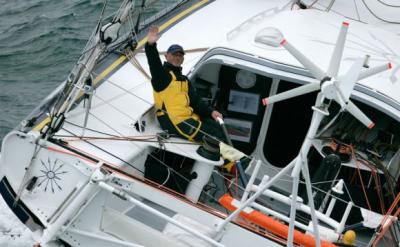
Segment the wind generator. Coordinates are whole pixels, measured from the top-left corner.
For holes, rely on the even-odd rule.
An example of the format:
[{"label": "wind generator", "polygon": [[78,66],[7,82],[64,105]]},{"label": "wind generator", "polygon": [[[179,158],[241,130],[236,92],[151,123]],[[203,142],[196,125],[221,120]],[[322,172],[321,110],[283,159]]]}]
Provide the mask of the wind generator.
[{"label": "wind generator", "polygon": [[[285,38],[279,43],[306,68],[321,83],[310,83],[288,91],[267,98],[261,99],[264,105],[271,104],[319,90],[315,105],[312,108],[314,112],[307,135],[296,158],[260,189],[261,193],[265,190],[277,179],[290,170],[293,181],[291,198],[292,197],[288,238],[287,240],[288,246],[293,246],[294,228],[300,171],[302,172],[305,182],[308,200],[311,213],[312,223],[316,242],[316,246],[320,247],[320,239],[317,219],[315,212],[310,176],[308,167],[307,156],[318,129],[323,118],[329,115],[327,102],[332,100],[338,103],[341,107],[341,111],[347,111],[367,127],[370,129],[376,125],[349,99],[357,81],[392,68],[391,63],[384,64],[376,67],[362,70],[368,58],[358,58],[344,75],[338,75],[349,25],[349,23],[343,21],[329,65],[328,70],[325,72],[292,45]],[[346,210],[345,219],[350,212],[351,206]]]}]

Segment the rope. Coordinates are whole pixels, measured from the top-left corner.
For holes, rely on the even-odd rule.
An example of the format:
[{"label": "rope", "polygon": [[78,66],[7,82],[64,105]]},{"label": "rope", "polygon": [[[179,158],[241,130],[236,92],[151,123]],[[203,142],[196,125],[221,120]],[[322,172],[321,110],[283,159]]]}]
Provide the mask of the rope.
[{"label": "rope", "polygon": [[[131,95],[132,96],[141,100],[147,104],[152,105],[152,103],[151,103],[145,99],[125,89],[113,82],[109,79],[106,79],[106,81],[125,92],[126,93]],[[324,193],[327,193],[327,191],[325,191],[313,186],[314,191],[315,190],[318,190]],[[346,203],[348,203],[346,201],[342,199],[332,195],[334,197],[338,200],[343,202]],[[235,185],[239,186],[236,188],[239,189],[244,190],[244,188],[237,184]],[[224,176],[220,175],[224,180],[226,180],[230,181],[229,179]],[[280,180],[283,181],[292,181],[290,180],[286,180],[281,178]],[[247,158],[252,159],[252,157],[250,156],[246,156]],[[278,171],[278,169],[274,167],[271,167],[275,170]],[[335,119],[341,114],[339,114],[333,119],[337,120]],[[334,121],[332,121],[326,126],[328,126]],[[360,206],[354,205],[356,207],[361,208]],[[208,135],[207,133],[203,132],[203,134]],[[118,110],[118,111],[122,114],[122,111]],[[185,153],[185,151],[181,149],[182,152]],[[262,165],[266,166],[267,165],[262,163]],[[286,174],[285,176],[290,177],[290,176]],[[117,110],[116,106],[115,108],[114,106],[113,108]],[[144,82],[139,85],[141,85],[146,82]],[[188,123],[184,123],[189,125],[191,125]],[[305,182],[301,181],[299,182],[303,183]],[[133,141],[138,141],[136,140],[130,140]],[[341,143],[344,145],[345,145],[345,143]],[[127,115],[129,114],[123,113]],[[176,144],[180,144],[182,143],[178,143]],[[350,193],[348,193],[349,195],[350,197]],[[352,199],[350,200],[354,202]],[[103,100],[103,101],[107,102],[104,100]]]},{"label": "rope", "polygon": [[390,226],[389,222],[393,223],[394,219],[396,219],[400,213],[400,208],[398,208],[392,218],[389,218],[390,215],[398,204],[400,200],[400,193],[398,193],[394,201],[384,217],[381,222],[378,236],[377,236],[372,245],[373,247],[378,246],[376,245],[380,243],[379,242],[383,237],[387,231],[390,227]]},{"label": "rope", "polygon": [[[142,171],[137,168],[133,165],[119,157],[96,145],[86,140],[82,140],[86,143],[92,146],[109,155],[121,161],[125,164],[136,170],[141,173],[143,173]],[[68,130],[64,128],[61,128],[65,131],[69,133],[74,136],[79,138],[79,136],[78,135],[73,133],[73,132]],[[93,154],[89,154],[85,152],[89,157],[94,157]],[[74,148],[76,149],[75,146]],[[98,159],[101,160],[103,159]]]},{"label": "rope", "polygon": [[[400,24],[400,22],[395,21],[391,21],[378,16],[367,4],[365,1],[366,0],[362,0],[363,5],[364,5],[369,12],[377,19],[387,23],[394,24]],[[400,5],[396,5],[388,4],[384,2],[381,0],[376,0],[380,3],[388,7],[396,8],[400,8]],[[330,11],[341,14],[340,13],[331,9],[335,1],[336,0],[332,0],[328,6],[326,7],[325,11]],[[362,21],[359,12],[358,7],[356,3],[356,0],[353,0],[354,3],[358,21]],[[308,7],[308,8],[312,8],[315,4],[319,2],[319,0],[315,0],[315,1],[311,3]]]},{"label": "rope", "polygon": [[360,21],[361,20],[358,8],[356,1],[357,0],[353,0],[356,12],[357,16],[357,19]]},{"label": "rope", "polygon": [[[77,137],[70,135],[54,135],[54,137],[59,137],[62,141],[71,142],[83,140],[100,140],[121,141],[132,141],[153,142],[158,142],[158,140],[151,141],[152,139],[156,139],[159,135],[150,135],[128,136],[120,137],[111,134],[99,131],[94,130],[89,128],[86,128],[86,130],[92,131],[92,132],[105,135],[110,137],[81,136]],[[165,141],[165,143],[183,144],[190,145],[197,145],[196,143],[190,142]],[[65,121],[67,123],[74,126],[79,128],[83,128],[83,126],[78,125],[71,122]]]},{"label": "rope", "polygon": [[364,5],[371,14],[376,18],[384,22],[392,24],[400,24],[400,22],[392,21],[390,21],[378,16],[376,13],[374,13],[366,3],[365,0],[362,0],[362,1]]},{"label": "rope", "polygon": [[[89,144],[110,155],[115,158],[116,158],[129,166],[133,168],[141,173],[144,173],[128,162],[109,152],[90,142],[86,140],[82,140]],[[154,159],[164,166],[168,169],[171,169],[172,172],[181,178],[185,181],[189,183],[191,181],[178,172],[171,168],[164,162],[156,157],[150,153],[149,155]],[[104,124],[113,131],[117,133],[120,137],[124,137],[121,133],[97,117],[92,113],[90,113],[91,115]],[[202,191],[212,199],[217,201],[218,199],[214,197],[207,192]],[[63,129],[76,137],[80,137],[75,134],[74,133],[63,128]],[[185,153],[184,149],[183,151],[179,146],[177,146],[179,150],[183,153]],[[130,142],[130,143],[139,148],[135,143],[136,142]],[[162,137],[161,137],[161,139],[166,139]],[[198,188],[201,189],[203,188]]]},{"label": "rope", "polygon": [[377,192],[378,198],[379,196],[379,201],[381,209],[381,213],[384,214],[385,214],[385,206],[384,206],[382,197],[380,189],[381,186],[380,181],[377,175],[377,168],[369,164],[369,162],[363,159],[357,159],[357,162],[359,162],[366,166],[371,170],[371,174],[374,180],[375,184],[375,188]]},{"label": "rope", "polygon": [[[106,81],[125,92],[126,93],[134,97],[139,99],[144,102],[150,105],[152,105],[153,104],[143,98],[125,89],[113,82],[109,79],[106,79]],[[324,193],[328,193],[327,192],[318,188],[314,187],[312,189],[319,190]],[[239,185],[238,189],[244,190],[244,188]],[[338,198],[335,199],[340,200],[346,203],[347,202],[342,199]],[[224,180],[226,180],[230,181],[230,180],[223,176],[222,176]],[[290,180],[286,180],[281,178],[280,180],[283,181],[292,181]],[[278,169],[274,167],[271,168],[277,171],[278,171]],[[247,158],[252,159],[252,157],[246,155]],[[286,174],[287,177],[291,178],[290,175]],[[98,118],[96,118],[100,121],[105,122]],[[203,132],[205,135],[209,135],[207,133]],[[186,152],[184,150],[180,150],[184,153]],[[114,107],[112,108],[116,109],[118,108]],[[189,125],[191,125],[188,123],[184,123]],[[266,166],[266,165],[262,163],[262,165]],[[111,126],[107,126],[110,128],[111,128]],[[302,180],[301,183],[304,183]],[[127,115],[129,114],[124,113]],[[141,85],[144,83],[140,84]],[[119,112],[121,112],[120,110]],[[133,119],[132,117],[131,119]]]},{"label": "rope", "polygon": [[311,8],[320,0],[316,0],[310,4],[309,7],[310,8]]},{"label": "rope", "polygon": [[381,0],[376,0],[383,5],[390,7],[396,8],[400,8],[400,5],[394,5],[386,3]]},{"label": "rope", "polygon": [[[124,175],[130,178],[134,178],[140,182],[144,182],[148,185],[162,190],[163,191],[168,193],[176,199],[190,204],[195,207],[196,207],[219,217],[223,218],[223,219],[227,217],[227,213],[224,213],[203,203],[199,202],[195,203],[189,200],[187,200],[185,195],[171,189],[163,186],[159,187],[159,184],[151,180],[145,178],[137,177],[133,175],[124,173],[123,171],[118,170],[118,168],[114,168],[107,165],[106,164],[106,168],[111,171]],[[286,239],[281,238],[266,231],[253,224],[250,224],[243,221],[236,219],[235,223],[251,231],[256,232],[261,235],[266,236],[280,243],[284,244],[286,243]]]},{"label": "rope", "polygon": [[[122,140],[137,141],[137,139],[129,139],[130,137],[119,135],[121,136],[115,136],[111,138],[108,139],[112,140]],[[176,171],[172,169],[172,172],[183,178],[186,181],[190,181]],[[165,163],[166,162],[161,161],[155,157],[153,155],[152,157],[159,161],[162,165],[166,166],[169,168]],[[216,198],[212,195],[207,192],[205,192],[206,195],[214,200],[216,200]],[[225,180],[230,181],[228,178],[218,173],[216,173],[217,175],[221,177]],[[240,185],[236,183],[236,190],[239,189],[244,190],[244,188],[240,186]],[[334,197],[338,200],[343,201],[341,202],[348,203],[342,199],[338,198],[335,195]],[[324,191],[318,188],[313,188],[316,190],[318,190],[324,193],[326,193],[326,191]],[[112,129],[116,132],[119,132],[115,130],[110,126],[108,125],[106,126]],[[79,138],[77,139],[85,140],[85,138]],[[100,148],[91,143],[91,144],[100,149]],[[103,122],[105,122],[100,119],[98,120]],[[88,129],[88,130],[95,131],[95,130]],[[104,134],[111,135],[111,134],[104,133]],[[86,137],[89,139],[92,137]],[[284,181],[286,180],[282,179],[280,179]],[[355,207],[358,207],[356,204]],[[75,126],[77,126],[76,123]],[[306,221],[306,219],[303,220]],[[95,139],[97,138],[92,138]]]},{"label": "rope", "polygon": [[[114,136],[111,138],[105,138],[97,137],[92,139],[96,140],[98,139],[105,140],[122,140],[137,141],[137,139],[130,140],[129,138],[122,136]],[[164,161],[157,158],[150,154],[151,156],[163,165],[169,169],[171,168],[167,165],[166,165]],[[189,182],[191,181],[187,179],[186,178],[176,171],[172,169],[173,172],[178,175],[186,181]],[[222,179],[228,181],[232,181],[224,175],[218,173],[216,174],[222,178]],[[118,131],[117,131],[100,119],[99,119],[95,116],[95,117],[109,128],[118,133]],[[244,188],[240,186],[236,183],[234,183],[236,187],[236,189],[244,190]],[[83,140],[87,142],[89,141],[85,138],[81,137],[77,137],[78,140]],[[173,142],[170,142],[164,138],[163,138],[165,142],[171,143]],[[217,198],[210,196],[212,199],[217,201]],[[131,165],[121,159],[119,160],[123,161],[126,164]],[[185,151],[181,149],[180,149],[184,154],[185,152]],[[74,124],[74,126],[79,126],[75,124]],[[93,130],[89,129],[87,129],[91,131]],[[182,143],[178,143],[176,144],[180,144]],[[94,146],[98,148],[100,147]],[[94,145],[93,143],[90,144]],[[95,115],[91,114],[92,115],[94,116]],[[139,140],[142,141],[144,140]],[[186,143],[189,144],[191,143]]]},{"label": "rope", "polygon": [[[153,103],[148,101],[145,99],[132,92],[131,92],[124,88],[113,82],[108,78],[105,81],[125,92],[130,95],[140,100],[148,105],[148,106],[153,107]],[[210,135],[204,131],[200,129],[197,131],[219,142],[222,141]],[[196,129],[197,127],[185,121],[181,122],[192,128]],[[166,114],[168,113],[165,110],[161,109],[159,110],[163,112]],[[92,73],[96,75],[95,71],[94,73],[93,71]],[[246,157],[250,158],[250,157],[246,155]]]},{"label": "rope", "polygon": [[355,153],[355,152],[352,146],[351,147],[351,152],[353,160],[357,161],[356,162],[357,169],[356,169],[359,176],[360,182],[361,180],[361,185],[367,205],[369,210],[372,211],[372,209],[366,192],[364,184],[361,173],[359,165],[359,161],[358,163]]},{"label": "rope", "polygon": [[[149,79],[149,77],[145,72],[143,68],[139,62],[137,60],[134,55],[134,53],[129,52],[129,55],[133,55],[130,60],[133,60],[132,63],[136,68],[144,74],[147,79]],[[107,79],[106,81],[107,81],[111,84],[119,88],[129,94],[130,94],[135,97],[152,106],[153,104],[149,102],[135,94],[123,88]],[[120,137],[111,138],[108,140],[127,140],[133,143],[133,141],[139,141],[136,139],[129,139],[129,137],[126,137],[122,135],[118,136]],[[116,110],[122,114],[126,116],[130,116],[124,112],[113,106],[113,109]],[[240,189],[244,189],[237,183],[236,182],[237,185],[236,190],[240,188]],[[79,139],[88,141],[90,137],[86,137],[86,139],[82,138],[79,138]],[[180,175],[180,174],[173,170],[173,172],[187,180],[186,178]],[[107,101],[103,99],[100,99],[104,102],[108,104],[113,105]],[[118,133],[118,131],[114,130],[111,126],[106,124],[108,128],[112,129]],[[223,179],[227,179],[226,177],[219,174]],[[93,116],[100,121],[100,119],[92,114],[91,115]],[[162,164],[166,166],[166,164],[162,160]],[[203,132],[203,134],[208,135],[208,134]],[[209,196],[214,199],[216,199],[212,196]],[[96,73],[92,72],[90,73],[94,74]],[[131,116],[130,119],[134,119]],[[185,124],[186,124],[191,125],[185,122]],[[273,168],[277,171],[278,169]],[[105,122],[101,120],[104,124]],[[95,96],[99,98],[101,97]],[[319,188],[315,188],[313,189],[317,189]],[[314,3],[317,2],[316,0]],[[153,158],[155,158],[154,155]],[[144,83],[140,84],[141,85]],[[95,139],[90,139],[93,140]],[[249,157],[251,156],[246,156]]]},{"label": "rope", "polygon": [[127,57],[133,66],[137,69],[145,76],[147,80],[151,80],[151,76],[148,74],[140,63],[136,58],[135,53],[133,51],[129,50],[126,54]]}]

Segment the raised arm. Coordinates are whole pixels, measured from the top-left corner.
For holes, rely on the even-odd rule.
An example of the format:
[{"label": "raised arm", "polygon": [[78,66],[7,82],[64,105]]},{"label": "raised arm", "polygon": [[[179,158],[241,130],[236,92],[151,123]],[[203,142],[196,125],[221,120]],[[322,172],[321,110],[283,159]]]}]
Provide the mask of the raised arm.
[{"label": "raised arm", "polygon": [[151,26],[149,29],[148,35],[147,38],[147,43],[151,45],[154,45],[158,40],[160,38],[159,29],[157,26]]},{"label": "raised arm", "polygon": [[145,45],[145,51],[149,66],[152,79],[151,78],[152,85],[154,90],[158,92],[164,90],[169,84],[171,80],[171,75],[164,70],[159,54],[156,43],[160,37],[159,30],[157,26],[151,26],[149,30],[147,38],[147,42]]}]

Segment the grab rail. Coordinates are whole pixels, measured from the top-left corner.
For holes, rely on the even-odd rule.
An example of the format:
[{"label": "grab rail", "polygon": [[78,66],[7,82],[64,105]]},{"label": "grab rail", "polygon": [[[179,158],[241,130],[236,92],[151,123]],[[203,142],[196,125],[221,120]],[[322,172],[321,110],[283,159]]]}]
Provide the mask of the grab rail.
[{"label": "grab rail", "polygon": [[221,244],[213,239],[179,222],[171,217],[170,217],[151,207],[143,203],[131,196],[129,194],[122,190],[109,185],[102,181],[101,181],[99,182],[98,183],[99,187],[107,191],[108,191],[124,200],[127,200],[139,207],[154,215],[159,217],[176,226],[192,234],[213,245],[214,246],[221,247],[225,247],[225,245]]}]

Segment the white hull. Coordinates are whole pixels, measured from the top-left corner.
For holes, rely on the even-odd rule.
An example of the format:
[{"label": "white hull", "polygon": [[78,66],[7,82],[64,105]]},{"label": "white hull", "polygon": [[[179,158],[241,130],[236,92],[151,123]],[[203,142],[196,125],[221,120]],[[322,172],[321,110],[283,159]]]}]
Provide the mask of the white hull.
[{"label": "white hull", "polygon": [[[246,219],[233,217],[216,201],[232,187],[237,189],[236,197],[246,213],[258,211],[284,222],[290,240],[294,225],[298,232],[325,241],[321,246],[336,246],[331,242],[341,242],[351,209],[362,211],[365,205],[352,205],[358,201],[346,203],[342,212],[332,211],[335,201],[328,206],[327,196],[317,207],[296,201],[296,197],[288,197],[293,192],[297,195],[297,179],[301,168],[308,175],[307,162],[312,168],[327,155],[324,148],[332,144],[338,130],[353,125],[354,142],[363,136],[364,143],[385,142],[388,136],[392,138],[390,149],[381,161],[388,173],[397,179],[399,175],[399,155],[400,88],[397,82],[399,64],[397,59],[399,38],[395,34],[351,20],[349,40],[345,47],[339,75],[346,74],[356,58],[371,55],[369,66],[373,68],[390,59],[395,69],[357,82],[350,98],[376,121],[376,128],[367,133],[364,126],[344,112],[342,121],[329,126],[322,116],[314,112],[313,123],[309,129],[316,93],[286,108],[273,104],[265,107],[259,103],[262,99],[301,85],[319,83],[307,69],[283,48],[257,43],[264,29],[268,37],[271,27],[281,30],[283,36],[324,70],[328,68],[335,41],[344,17],[314,10],[290,11],[290,2],[270,1],[220,1],[193,1],[157,21],[164,33],[158,44],[159,51],[165,51],[170,44],[178,41],[186,50],[184,69],[197,88],[209,90],[210,99],[226,112],[226,123],[236,127],[230,133],[236,147],[246,153],[254,161],[245,172],[252,177],[247,193],[241,184],[235,185],[225,183],[226,175],[220,170],[223,160],[216,161],[208,160],[197,153],[198,145],[175,137],[165,138],[155,116],[153,96],[145,54],[140,50],[145,41],[145,31],[139,32],[138,49],[127,57],[110,54],[93,66],[92,76],[95,89],[91,98],[89,115],[80,91],[76,95],[77,103],[67,109],[62,127],[50,136],[45,136],[43,127],[51,120],[43,114],[33,121],[33,126],[25,125],[7,135],[3,141],[0,162],[0,189],[1,193],[18,218],[32,230],[37,241],[46,247],[63,243],[73,246],[220,246],[292,246],[299,238],[287,243],[286,238]],[[149,158],[160,159],[156,153],[167,151],[178,157],[193,161],[189,178],[168,169],[169,173],[164,182],[150,181],[146,174]],[[359,163],[354,157],[340,163],[341,170],[371,172],[371,166]],[[234,82],[240,69],[252,73],[256,78],[254,84],[247,87]],[[185,180],[185,190],[178,192],[167,186],[170,177]],[[360,234],[358,245],[363,246],[373,243],[372,231],[364,239]],[[332,188],[343,175],[338,170],[327,192],[332,195]],[[322,128],[316,116],[320,116],[322,123],[329,127],[322,137],[318,135]],[[293,217],[293,208],[306,214],[311,218]],[[373,32],[385,40],[370,40]],[[382,224],[382,215],[378,215],[373,224]],[[167,159],[159,162],[164,166],[173,161]],[[377,177],[387,173],[379,168]],[[364,150],[358,149],[356,153],[366,155]],[[304,199],[307,191],[300,186]],[[398,221],[393,231],[398,234]],[[258,160],[261,168],[254,168]],[[308,157],[312,148],[314,156]],[[386,53],[389,44],[391,54]],[[258,195],[256,202],[251,196]]]}]

